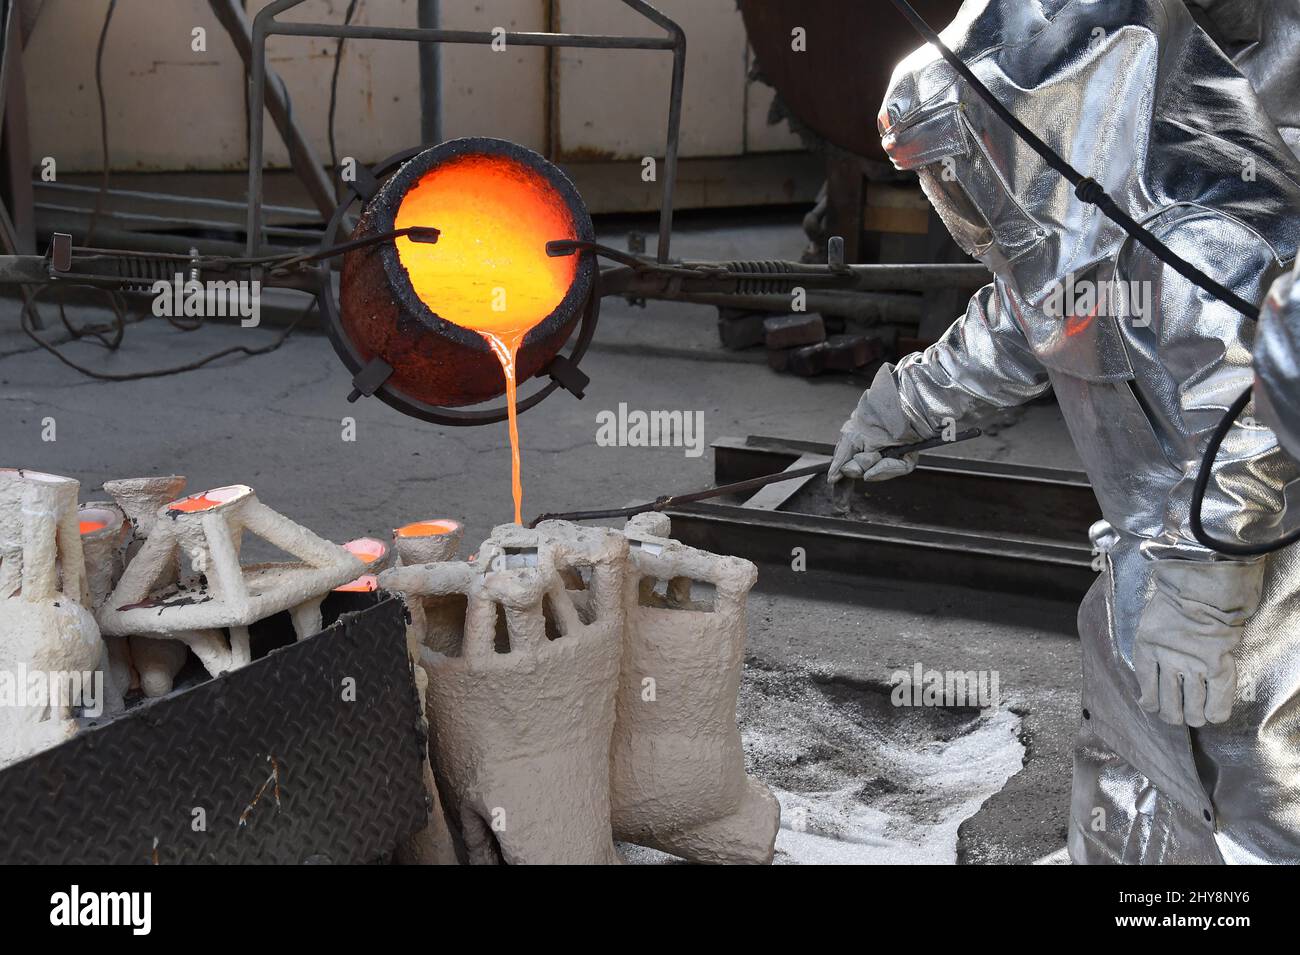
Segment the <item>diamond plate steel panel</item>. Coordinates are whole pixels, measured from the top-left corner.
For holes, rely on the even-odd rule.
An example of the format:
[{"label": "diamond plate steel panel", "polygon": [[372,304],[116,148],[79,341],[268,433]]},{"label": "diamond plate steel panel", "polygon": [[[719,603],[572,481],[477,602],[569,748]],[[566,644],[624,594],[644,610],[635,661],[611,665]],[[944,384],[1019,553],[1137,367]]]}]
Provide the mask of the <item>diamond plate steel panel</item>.
[{"label": "diamond plate steel panel", "polygon": [[[405,640],[404,607],[391,597],[366,610],[347,615],[316,636],[273,652],[234,672],[132,709],[119,718],[79,732],[73,739],[0,772],[0,863],[360,863],[381,859],[403,837],[423,826],[430,810],[422,783],[421,760],[425,743]],[[354,700],[345,699],[348,680],[355,681]]]}]

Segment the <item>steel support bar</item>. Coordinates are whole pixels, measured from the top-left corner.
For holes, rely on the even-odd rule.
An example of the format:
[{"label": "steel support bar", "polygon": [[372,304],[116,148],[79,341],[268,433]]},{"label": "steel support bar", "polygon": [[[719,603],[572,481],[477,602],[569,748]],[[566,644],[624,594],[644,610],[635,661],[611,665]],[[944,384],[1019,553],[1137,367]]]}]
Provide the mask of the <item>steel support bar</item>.
[{"label": "steel support bar", "polygon": [[[423,144],[427,146],[442,142],[441,61],[440,44],[427,42],[419,45],[420,106],[421,110],[421,136]],[[417,21],[419,28],[426,30],[437,30],[440,20],[440,0],[418,0]]]},{"label": "steel support bar", "polygon": [[[225,199],[111,187],[103,190],[96,186],[69,183],[47,182],[32,179],[33,189],[38,193],[45,191],[87,195],[93,197],[102,194],[107,199],[123,199],[176,205],[191,208],[205,208],[237,212],[241,220],[247,212],[247,202]],[[318,215],[318,211],[301,207],[264,204],[262,210],[290,217],[311,220]]]},{"label": "steel support bar", "polygon": [[319,24],[276,21],[274,28],[268,31],[269,35],[403,41],[486,45],[503,42],[508,46],[558,47],[605,49],[654,50],[672,50],[674,46],[670,39],[650,37],[530,32],[498,32],[353,25]]},{"label": "steel support bar", "polygon": [[871,524],[778,511],[757,510],[736,505],[698,503],[669,510],[674,539],[711,552],[739,556],[759,564],[790,564],[793,547],[801,548],[806,556],[808,572],[826,571],[920,583],[931,582],[1077,603],[1095,580],[1088,548],[992,541],[986,537],[943,530],[908,528]]},{"label": "steel support bar", "polygon": [[[255,107],[250,98],[250,110],[257,108],[255,117],[250,111],[250,123],[258,130],[260,140],[263,123],[263,105],[270,112],[278,130],[289,151],[293,168],[306,187],[323,220],[328,221],[338,203],[334,186],[322,163],[293,114],[288,90],[280,76],[266,67],[263,49],[254,42],[254,32],[239,0],[210,0],[210,8],[230,37],[250,74],[259,66],[262,74],[261,91]],[[261,164],[263,153],[259,142],[258,157],[258,180],[257,203],[261,202]],[[261,238],[249,233],[249,248]],[[248,200],[251,208],[255,194],[250,190]]]},{"label": "steel support bar", "polygon": [[[923,316],[922,296],[852,290],[830,290],[808,289],[805,304],[806,312],[842,317],[864,322],[914,324]],[[791,310],[791,296],[787,293],[752,294],[680,291],[670,288],[662,293],[644,297],[729,309],[739,309],[787,315]]]},{"label": "steel support bar", "polygon": [[[912,291],[937,288],[975,289],[991,281],[992,276],[983,265],[951,264],[865,264],[834,268],[829,266],[792,263],[742,263],[688,262],[661,271],[652,266],[641,269],[620,265],[603,269],[601,275],[601,294],[639,298],[672,299],[713,294],[786,294],[798,286],[810,291]],[[782,266],[782,271],[758,271],[757,266]]]}]

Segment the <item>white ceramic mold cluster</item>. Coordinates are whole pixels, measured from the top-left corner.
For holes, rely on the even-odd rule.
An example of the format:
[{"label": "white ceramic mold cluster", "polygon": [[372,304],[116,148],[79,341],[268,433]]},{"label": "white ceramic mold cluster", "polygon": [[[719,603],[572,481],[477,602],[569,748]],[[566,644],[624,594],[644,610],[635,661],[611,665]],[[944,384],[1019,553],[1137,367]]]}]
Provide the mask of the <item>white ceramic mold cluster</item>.
[{"label": "white ceramic mold cluster", "polygon": [[[319,631],[321,601],[334,588],[357,578],[367,568],[363,560],[261,504],[250,487],[236,485],[182,498],[186,479],[177,475],[108,481],[104,488],[115,500],[77,506],[79,483],[72,479],[20,469],[0,469],[0,674],[102,672],[105,709],[109,714],[121,708],[122,694],[137,684],[150,698],[169,692],[190,648],[213,676],[250,662],[248,626],[281,611],[289,611],[298,639]],[[0,706],[0,766],[54,744],[76,731],[75,706]],[[260,537],[297,560],[241,566],[238,556],[245,532]]]},{"label": "white ceramic mold cluster", "polygon": [[735,711],[745,633],[745,599],[757,576],[753,564],[696,550],[669,539],[667,519],[655,514],[630,522],[625,532],[549,521],[532,530],[509,524],[496,528],[473,560],[398,567],[379,576],[382,587],[402,593],[412,609],[412,641],[428,679],[427,704],[432,753],[451,819],[470,863],[618,863],[615,839],[658,848],[698,862],[771,862],[780,808],[766,788],[746,777]]},{"label": "white ceramic mold cluster", "polygon": [[[91,609],[92,591],[87,577],[78,517],[79,482],[69,478],[21,469],[0,469],[0,677],[7,681],[6,693],[17,694],[0,706],[0,767],[64,740],[77,731],[74,711],[81,701],[103,704],[110,711],[121,707],[120,692],[103,676],[98,701],[84,694],[82,677],[108,671],[107,651]],[[32,697],[33,677],[41,686],[41,695]]]},{"label": "white ceramic mold cluster", "polygon": [[[261,503],[248,485],[231,485],[172,501],[159,507],[141,545],[98,614],[101,630],[109,636],[132,635],[134,650],[137,638],[179,642],[189,647],[212,676],[250,663],[249,626],[274,614],[288,610],[299,640],[320,630],[322,601],[331,590],[360,576],[366,568],[362,560],[339,545],[329,542]],[[255,535],[298,560],[241,565],[240,550],[245,533]],[[187,562],[191,574],[181,574],[181,558]]]}]

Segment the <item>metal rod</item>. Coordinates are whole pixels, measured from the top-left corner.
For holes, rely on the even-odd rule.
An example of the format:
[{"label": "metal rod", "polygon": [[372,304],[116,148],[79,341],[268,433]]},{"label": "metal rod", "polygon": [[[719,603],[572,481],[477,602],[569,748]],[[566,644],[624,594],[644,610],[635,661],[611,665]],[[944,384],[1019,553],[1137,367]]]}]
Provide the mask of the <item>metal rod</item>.
[{"label": "metal rod", "polygon": [[[660,271],[648,259],[645,267],[616,266],[601,271],[601,294],[638,298],[682,299],[689,295],[720,294],[785,294],[797,286],[828,291],[911,291],[940,288],[974,289],[988,283],[993,278],[984,266],[961,264],[863,264],[841,268],[793,263],[741,263],[685,262]],[[746,265],[780,266],[780,271],[746,271]]]},{"label": "metal rod", "polygon": [[666,38],[608,35],[513,32],[496,33],[481,31],[430,29],[357,25],[353,26],[276,21],[268,30],[268,35],[362,39],[486,45],[503,40],[509,45],[520,46],[647,50],[674,50],[674,41]]},{"label": "metal rod", "polygon": [[[775,473],[689,493],[662,496],[653,502],[621,508],[560,513],[539,514],[528,526],[532,528],[544,520],[564,520],[569,521],[609,519],[632,516],[727,495],[747,493],[771,484],[827,473],[830,467],[831,461]],[[940,437],[883,449],[879,452],[883,458],[896,458],[974,439],[982,434],[981,429],[975,428],[960,432],[950,440]]]},{"label": "metal rod", "polygon": [[681,113],[684,94],[684,76],[686,52],[686,35],[679,25],[643,0],[624,0],[658,26],[667,31],[672,42],[673,61],[664,174],[664,197],[660,212],[660,230],[657,248],[657,258],[660,263],[667,263],[669,259],[678,159]]},{"label": "metal rod", "polygon": [[[262,86],[259,92],[255,126],[260,129],[262,122],[262,103],[271,114],[289,152],[292,165],[324,219],[328,220],[337,204],[333,183],[294,115],[288,89],[277,73],[270,72],[271,87],[269,91],[264,87],[268,75],[264,57],[253,41],[253,33],[242,5],[236,0],[209,0],[210,9],[229,35],[247,69],[260,64],[262,71]],[[257,202],[261,202],[261,163],[263,156],[259,143],[259,150],[252,154],[259,158]],[[250,192],[248,199],[251,205],[254,196]],[[254,117],[250,101],[250,121]],[[261,236],[252,236],[249,240],[256,241]]]},{"label": "metal rod", "polygon": [[[421,139],[426,146],[442,142],[441,63],[440,44],[425,41],[419,47],[420,102],[421,112]],[[417,10],[417,22],[421,29],[437,29],[440,21],[440,0],[419,0]]]},{"label": "metal rod", "polygon": [[[242,213],[247,210],[247,203],[243,201],[193,196],[178,194],[116,188],[110,188],[102,192],[108,198],[124,198],[205,208],[237,210]],[[33,186],[38,191],[48,190],[96,195],[101,192],[100,187],[71,183],[47,182],[33,179]],[[320,216],[317,210],[299,207],[263,204],[264,211],[312,219]]]},{"label": "metal rod", "polygon": [[[853,319],[866,322],[915,323],[924,316],[924,302],[921,296],[890,292],[830,289],[808,289],[805,303],[807,312]],[[659,294],[650,294],[644,298],[721,308],[770,313],[778,315],[791,313],[791,298],[789,294],[772,293],[760,294],[676,291],[671,288]]]},{"label": "metal rod", "polygon": [[[121,222],[138,222],[159,228],[178,229],[208,229],[238,232],[239,224],[235,222],[188,217],[184,218],[123,211],[101,212],[101,218]],[[263,233],[292,239],[305,244],[319,241],[321,230],[286,226],[264,226]],[[38,210],[88,216],[88,211],[80,207],[58,203],[38,202],[33,207]]]}]

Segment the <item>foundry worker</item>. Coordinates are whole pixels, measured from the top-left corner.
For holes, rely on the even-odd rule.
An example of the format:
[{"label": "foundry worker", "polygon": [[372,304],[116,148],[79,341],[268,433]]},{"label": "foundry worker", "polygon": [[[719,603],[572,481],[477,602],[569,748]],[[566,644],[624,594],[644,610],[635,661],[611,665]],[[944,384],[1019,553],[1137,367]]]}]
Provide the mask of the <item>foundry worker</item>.
[{"label": "foundry worker", "polygon": [[[1197,544],[1189,526],[1189,505],[1203,450],[1228,405],[1250,385],[1254,323],[1176,273],[1091,206],[1007,127],[929,45],[899,64],[880,117],[883,142],[897,168],[915,170],[929,199],[958,243],[996,275],[936,345],[882,370],[843,429],[829,476],[878,480],[908,473],[916,461],[881,459],[876,449],[945,434],[1053,390],[1105,517],[1091,532],[1105,568],[1078,612],[1084,664],[1080,729],[1075,752],[1069,847],[1074,862],[1300,862],[1300,561],[1293,547],[1262,559],[1228,559]],[[1300,231],[1300,167],[1242,75],[1194,23],[1181,0],[968,0],[943,38],[1006,107],[1178,254],[1249,302],[1258,303],[1295,257]],[[1284,532],[1285,493],[1300,469],[1249,407],[1223,443],[1204,502],[1204,526],[1219,540],[1268,541]]]}]

